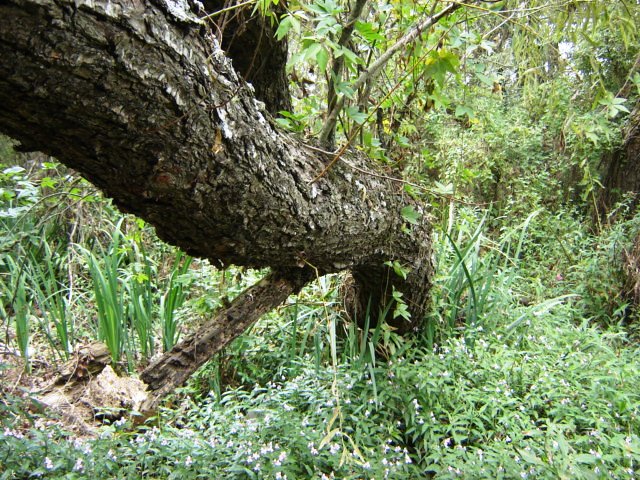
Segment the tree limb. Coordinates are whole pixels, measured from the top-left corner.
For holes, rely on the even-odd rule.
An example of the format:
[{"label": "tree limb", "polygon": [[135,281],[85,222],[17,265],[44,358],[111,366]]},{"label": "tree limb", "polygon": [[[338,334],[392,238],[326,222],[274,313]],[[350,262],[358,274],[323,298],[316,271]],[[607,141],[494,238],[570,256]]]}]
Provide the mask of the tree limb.
[{"label": "tree limb", "polygon": [[149,365],[141,374],[141,378],[148,386],[151,395],[143,407],[144,412],[154,411],[164,396],[183,384],[197,369],[241,334],[262,316],[285,301],[289,295],[296,293],[309,281],[313,278],[313,272],[309,269],[298,269],[294,271],[274,271],[239,295],[228,307],[219,309],[209,322]]}]

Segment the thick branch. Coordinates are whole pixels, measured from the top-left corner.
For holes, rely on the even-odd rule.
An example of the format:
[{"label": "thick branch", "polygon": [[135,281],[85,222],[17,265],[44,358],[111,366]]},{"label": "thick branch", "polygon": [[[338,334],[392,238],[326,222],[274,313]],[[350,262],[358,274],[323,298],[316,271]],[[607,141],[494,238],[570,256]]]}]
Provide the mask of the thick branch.
[{"label": "thick branch", "polygon": [[275,271],[244,292],[233,301],[229,307],[220,309],[206,325],[148,366],[140,376],[151,392],[150,398],[144,406],[144,411],[153,411],[163,397],[185,382],[193,372],[242,333],[263,315],[285,301],[288,296],[299,291],[313,277],[309,270],[296,269],[292,272]]},{"label": "thick branch", "polygon": [[1,0],[0,5],[0,130],[21,141],[24,148],[46,152],[73,168],[105,191],[120,208],[139,216],[155,226],[159,237],[191,254],[217,263],[292,270],[309,264],[322,273],[352,268],[362,280],[370,270],[369,284],[387,285],[383,263],[395,259],[413,271],[408,280],[399,286],[414,309],[416,325],[421,319],[431,273],[430,230],[427,214],[410,235],[403,228],[402,208],[412,202],[393,182],[381,176],[361,176],[348,165],[367,166],[367,158],[359,152],[345,152],[346,163],[338,165],[316,182],[312,182],[329,159],[295,138],[277,130],[268,113],[233,67],[206,27],[176,0],[139,1],[121,0]]}]

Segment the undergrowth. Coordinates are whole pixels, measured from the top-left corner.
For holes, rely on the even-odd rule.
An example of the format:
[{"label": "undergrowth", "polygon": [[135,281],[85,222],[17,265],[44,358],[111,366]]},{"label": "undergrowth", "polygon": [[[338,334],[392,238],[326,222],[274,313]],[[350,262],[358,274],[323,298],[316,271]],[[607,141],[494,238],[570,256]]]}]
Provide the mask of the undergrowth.
[{"label": "undergrowth", "polygon": [[[188,387],[168,407],[142,429],[134,432],[127,418],[103,429],[99,439],[78,441],[29,413],[14,411],[10,398],[4,398],[3,431],[0,435],[2,478],[20,478],[32,474],[48,478],[325,478],[452,478],[462,475],[466,478],[632,478],[640,458],[638,348],[628,344],[624,332],[611,329],[605,332],[584,322],[576,324],[575,307],[565,301],[542,313],[528,306],[519,310],[527,319],[510,329],[508,316],[502,319],[503,327],[489,333],[480,327],[428,349],[404,339],[402,353],[355,368],[353,363],[313,365],[310,353],[272,373],[270,381],[231,388],[219,395],[212,391],[205,397]],[[264,351],[244,357],[245,362],[262,362]],[[15,427],[28,422],[30,429]]]},{"label": "undergrowth", "polygon": [[[640,459],[639,349],[633,336],[634,314],[625,291],[620,259],[639,230],[639,216],[594,233],[583,224],[578,213],[567,209],[553,213],[542,208],[504,223],[491,209],[458,208],[451,213],[444,208],[441,222],[434,225],[434,251],[437,261],[431,305],[424,328],[413,338],[399,336],[372,311],[368,330],[360,328],[345,317],[340,298],[341,275],[319,278],[286,304],[267,315],[202,368],[151,418],[141,424],[135,415],[99,427],[97,435],[80,438],[14,382],[0,388],[0,478],[222,478],[237,479],[574,478],[634,478]],[[160,351],[170,348],[185,330],[191,330],[263,273],[239,269],[217,270],[159,243],[145,223],[120,215],[73,176],[58,175],[58,193],[77,208],[72,215],[61,202],[48,202],[46,173],[62,167],[47,163],[37,177],[17,167],[4,168],[0,280],[4,353],[38,373],[61,364],[77,346],[99,338],[108,344],[114,360],[133,373]],[[66,231],[50,223],[67,214],[70,226]],[[80,233],[77,227],[87,215],[95,220]]]}]

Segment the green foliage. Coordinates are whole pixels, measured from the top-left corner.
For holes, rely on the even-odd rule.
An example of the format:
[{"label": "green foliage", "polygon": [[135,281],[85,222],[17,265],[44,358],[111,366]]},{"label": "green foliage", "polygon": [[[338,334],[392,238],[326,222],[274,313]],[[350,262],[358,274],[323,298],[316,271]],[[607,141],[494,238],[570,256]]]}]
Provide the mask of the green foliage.
[{"label": "green foliage", "polygon": [[[278,23],[276,39],[288,38],[293,49],[288,68],[296,87],[295,111],[282,113],[277,123],[300,136],[321,132],[331,94],[344,101],[336,127],[337,138],[365,151],[384,175],[409,179],[402,192],[412,199],[399,213],[405,235],[418,223],[431,221],[437,269],[425,329],[412,338],[400,337],[380,317],[409,317],[402,292],[394,290],[386,312],[365,311],[364,326],[347,319],[342,306],[343,275],[320,277],[280,309],[268,314],[201,369],[154,418],[137,428],[127,417],[101,428],[98,437],[81,441],[33,411],[38,402],[0,391],[0,478],[307,478],[632,478],[640,460],[638,348],[633,338],[637,314],[626,295],[621,258],[640,229],[638,215],[629,210],[623,222],[592,225],[589,213],[597,212],[602,159],[621,144],[621,128],[637,95],[638,8],[630,2],[495,2],[461,9],[420,34],[362,86],[354,82],[418,22],[445,2],[369,2],[346,41],[341,40],[353,5],[337,0],[280,2],[256,1],[254,10]],[[168,348],[264,273],[231,268],[219,271],[158,242],[146,224],[120,215],[85,184],[48,159],[26,159],[13,154],[8,141],[0,140],[0,315],[7,345],[20,355],[27,369],[65,359],[76,345],[98,338],[107,341],[114,363],[126,358],[130,370]],[[391,273],[405,279],[412,266],[388,260]]]},{"label": "green foliage", "polygon": [[119,280],[119,272],[123,257],[123,253],[120,248],[122,239],[121,222],[119,222],[114,229],[111,242],[105,251],[101,249],[100,256],[86,249],[82,250],[86,258],[93,283],[93,287],[97,310],[97,326],[98,338],[105,342],[111,354],[112,362],[118,362],[125,348],[127,333],[125,319],[124,295]]},{"label": "green foliage", "polygon": [[[101,436],[93,440],[75,441],[37,419],[29,432],[8,425],[0,435],[0,449],[3,453],[2,473],[6,476],[34,472],[53,478],[69,475],[89,475],[106,478],[138,478],[140,472],[164,478],[219,478],[332,478],[452,478],[460,474],[474,478],[514,478],[524,476],[536,478],[627,478],[640,458],[638,375],[638,348],[627,343],[623,333],[613,330],[606,334],[584,323],[575,325],[570,321],[578,313],[570,301],[563,300],[544,310],[516,306],[527,318],[514,328],[469,329],[464,337],[453,338],[428,349],[408,340],[397,339],[406,347],[396,354],[363,370],[351,363],[299,365],[295,373],[281,369],[264,384],[228,389],[219,400],[214,394],[194,402],[189,395],[143,430],[131,433],[125,420],[104,428]],[[245,355],[245,364],[264,358],[264,350]],[[503,312],[502,325],[510,318],[510,312]]]},{"label": "green foliage", "polygon": [[161,320],[162,324],[163,344],[164,351],[170,350],[177,342],[179,338],[179,334],[177,310],[181,307],[185,300],[186,296],[185,285],[187,272],[192,262],[192,258],[187,256],[183,259],[183,254],[178,252],[171,268],[165,294],[161,298],[160,308]]}]

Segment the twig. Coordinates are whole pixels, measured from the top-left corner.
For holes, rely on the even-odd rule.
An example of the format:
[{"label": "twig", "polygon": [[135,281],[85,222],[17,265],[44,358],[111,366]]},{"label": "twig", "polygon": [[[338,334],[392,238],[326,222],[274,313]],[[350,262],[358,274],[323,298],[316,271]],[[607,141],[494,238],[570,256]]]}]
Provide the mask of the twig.
[{"label": "twig", "polygon": [[[445,17],[449,15],[461,7],[463,3],[455,2],[446,7],[437,14],[428,17],[420,22],[402,37],[392,46],[366,70],[361,74],[355,82],[352,87],[354,91],[359,89],[368,81],[375,77],[386,63],[401,49],[416,39],[425,30],[429,28]],[[332,133],[335,128],[338,116],[344,105],[345,100],[345,96],[342,96],[337,100],[335,105],[328,115],[327,120],[320,134],[320,144],[326,144]]]},{"label": "twig", "polygon": [[438,197],[445,198],[453,202],[473,206],[486,206],[491,204],[493,202],[480,202],[482,203],[464,201],[456,198],[453,195],[441,193],[436,191],[400,178],[390,176],[375,172],[370,171],[352,164],[347,161],[343,161],[346,165],[360,173],[374,177],[383,179],[409,186],[423,191]]},{"label": "twig", "polygon": [[[327,99],[328,111],[331,112],[335,106],[338,98],[335,88],[335,82],[339,81],[344,65],[344,54],[334,59],[332,70],[332,74],[329,79],[328,84],[328,90]],[[345,48],[351,37],[357,21],[365,5],[367,0],[356,0],[355,5],[350,14],[346,24],[343,28],[338,43],[339,47]],[[326,139],[322,143],[332,146],[335,132],[335,121]]]},{"label": "twig", "polygon": [[210,19],[221,14],[249,5],[255,3],[255,0],[249,0],[244,2],[243,2],[236,5],[218,10],[217,11],[202,17],[199,17],[201,21]]}]

